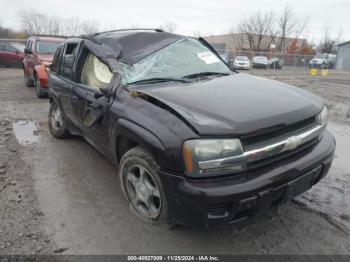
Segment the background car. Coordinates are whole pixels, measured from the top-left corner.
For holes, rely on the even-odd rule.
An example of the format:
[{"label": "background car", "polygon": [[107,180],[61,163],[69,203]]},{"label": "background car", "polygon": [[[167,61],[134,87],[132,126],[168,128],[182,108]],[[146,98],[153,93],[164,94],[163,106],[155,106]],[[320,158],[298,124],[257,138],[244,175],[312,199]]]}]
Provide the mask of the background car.
[{"label": "background car", "polygon": [[255,68],[259,68],[268,69],[269,64],[268,61],[267,57],[265,56],[254,56],[252,62],[252,67]]},{"label": "background car", "polygon": [[334,68],[336,60],[336,55],[332,54],[323,54],[319,53],[310,61],[309,66],[311,68],[324,68],[322,69],[329,68]]},{"label": "background car", "polygon": [[272,69],[282,69],[283,65],[283,60],[282,60],[278,58],[271,58],[269,61],[269,68]]},{"label": "background car", "polygon": [[58,46],[65,40],[64,38],[32,36],[27,41],[24,50],[25,55],[23,61],[23,69],[25,85],[29,87],[34,85],[36,88],[36,92],[38,97],[43,97],[47,96],[47,81],[48,77],[45,69],[42,62],[51,63],[54,55]]},{"label": "background car", "polygon": [[234,61],[233,65],[234,69],[244,69],[249,70],[251,68],[251,64],[249,58],[246,56],[237,56]]},{"label": "background car", "polygon": [[337,56],[334,54],[328,54],[328,67],[329,69],[333,69],[335,67],[336,61]]},{"label": "background car", "polygon": [[1,66],[12,67],[21,67],[22,65],[22,61],[24,57],[24,45],[20,43],[10,42],[5,42],[1,43],[0,41],[0,64]]}]

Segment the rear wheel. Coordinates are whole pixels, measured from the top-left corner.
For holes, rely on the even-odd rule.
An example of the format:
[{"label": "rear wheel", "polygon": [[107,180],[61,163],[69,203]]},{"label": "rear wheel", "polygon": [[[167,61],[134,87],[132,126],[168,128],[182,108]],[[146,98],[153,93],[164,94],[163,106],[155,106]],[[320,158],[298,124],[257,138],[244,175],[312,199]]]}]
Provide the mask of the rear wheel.
[{"label": "rear wheel", "polygon": [[68,130],[64,116],[61,109],[60,108],[57,103],[53,100],[50,105],[48,121],[50,133],[56,138],[62,139],[70,136],[70,134]]},{"label": "rear wheel", "polygon": [[119,173],[121,179],[122,189],[129,203],[130,208],[141,218],[152,223],[167,227],[170,227],[174,225],[169,221],[167,203],[161,182],[158,174],[159,168],[152,156],[140,146],[136,146],[125,153],[120,162]]},{"label": "rear wheel", "polygon": [[27,74],[23,68],[24,78],[24,83],[26,87],[30,87],[34,86],[34,81],[31,79],[30,78],[28,74],[28,72]]},{"label": "rear wheel", "polygon": [[46,93],[42,91],[42,89],[40,81],[36,76],[34,83],[36,90],[36,94],[38,98],[42,98],[47,97]]}]

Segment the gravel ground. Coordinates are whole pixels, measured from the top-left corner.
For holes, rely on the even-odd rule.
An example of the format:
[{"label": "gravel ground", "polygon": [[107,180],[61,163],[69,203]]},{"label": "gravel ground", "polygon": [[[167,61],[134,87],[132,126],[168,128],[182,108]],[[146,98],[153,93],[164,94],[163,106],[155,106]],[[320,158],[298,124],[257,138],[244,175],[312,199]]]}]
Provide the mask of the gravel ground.
[{"label": "gravel ground", "polygon": [[257,220],[242,228],[217,228],[206,230],[197,230],[181,227],[169,230],[146,224],[132,214],[123,198],[115,168],[87,143],[79,138],[56,140],[49,135],[47,125],[48,99],[37,99],[33,88],[24,87],[21,70],[0,68],[0,254],[180,254],[210,254],[350,254],[350,121],[350,73],[330,72],[328,77],[311,77],[306,70],[285,69],[281,70],[255,70],[250,73],[290,83],[325,97],[330,110],[329,130],[334,134],[337,140],[337,149],[334,164],[328,176],[316,186],[295,200],[284,205],[274,214]]}]

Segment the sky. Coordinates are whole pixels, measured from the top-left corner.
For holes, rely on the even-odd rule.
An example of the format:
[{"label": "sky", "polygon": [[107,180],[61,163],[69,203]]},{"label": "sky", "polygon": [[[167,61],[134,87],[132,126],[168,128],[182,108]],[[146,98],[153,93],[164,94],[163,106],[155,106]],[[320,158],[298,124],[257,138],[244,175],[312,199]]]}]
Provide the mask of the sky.
[{"label": "sky", "polygon": [[176,24],[176,33],[190,35],[200,32],[203,36],[228,33],[239,24],[241,20],[257,13],[273,11],[277,17],[287,4],[292,7],[295,17],[301,20],[305,17],[309,18],[309,25],[302,36],[317,43],[323,37],[326,26],[330,27],[334,37],[338,36],[341,31],[341,41],[350,41],[350,0],[259,0],[206,0],[119,0],[13,0],[0,0],[0,24],[15,29],[20,29],[18,14],[19,10],[34,9],[40,12],[65,18],[76,17],[95,20],[100,24],[100,29],[114,29],[130,27],[144,27],[157,28],[168,21]]}]

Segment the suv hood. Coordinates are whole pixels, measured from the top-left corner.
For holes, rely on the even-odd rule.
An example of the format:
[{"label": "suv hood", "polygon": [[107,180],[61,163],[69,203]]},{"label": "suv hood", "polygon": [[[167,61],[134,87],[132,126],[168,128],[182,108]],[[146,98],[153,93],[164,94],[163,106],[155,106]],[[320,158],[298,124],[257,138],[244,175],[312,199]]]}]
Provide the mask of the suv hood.
[{"label": "suv hood", "polygon": [[48,62],[50,62],[51,63],[53,59],[54,55],[55,54],[38,54],[38,58],[43,61]]},{"label": "suv hood", "polygon": [[324,104],[322,99],[302,89],[279,82],[263,78],[252,76],[245,74],[235,74],[225,77],[218,77],[211,80],[192,83],[190,84],[179,84],[166,86],[150,87],[136,90],[160,101],[173,109],[182,117],[201,135],[241,135],[255,132],[260,130],[277,126],[286,125],[300,121],[313,116],[320,112]]},{"label": "suv hood", "polygon": [[317,58],[318,59],[313,59],[312,58],[311,63],[317,63],[321,64],[324,60],[323,59],[319,59]]}]

